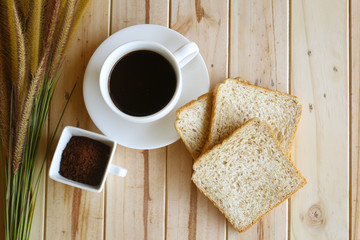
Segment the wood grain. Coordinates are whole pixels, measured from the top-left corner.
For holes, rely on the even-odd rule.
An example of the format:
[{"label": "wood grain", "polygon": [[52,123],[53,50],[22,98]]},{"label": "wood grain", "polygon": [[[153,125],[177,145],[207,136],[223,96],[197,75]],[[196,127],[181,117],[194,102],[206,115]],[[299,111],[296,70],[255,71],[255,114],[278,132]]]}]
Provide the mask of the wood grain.
[{"label": "wood grain", "polygon": [[[109,3],[97,1],[92,1],[81,20],[78,29],[74,34],[69,42],[69,46],[66,51],[66,56],[60,78],[58,82],[51,106],[50,119],[50,129],[54,129],[56,123],[65,102],[75,82],[79,83],[72,97],[60,128],[61,130],[66,125],[70,125],[94,131],[98,131],[92,123],[85,109],[82,92],[83,75],[87,64],[92,54],[100,43],[108,36],[108,19]],[[103,239],[104,233],[104,192],[97,194],[71,187],[48,179],[47,185],[46,220],[46,239]]]},{"label": "wood grain", "polygon": [[[167,239],[226,239],[226,222],[224,217],[220,212],[203,194],[199,192],[191,181],[192,167],[192,160],[190,156],[182,143],[178,142],[168,147],[167,192]],[[170,27],[182,34],[192,41],[196,42],[205,61],[209,71],[211,87],[223,80],[227,77],[228,41],[228,1],[205,1],[197,0],[193,1],[189,0],[184,1],[176,0],[171,2],[171,22]],[[175,199],[179,199],[178,203]]]},{"label": "wood grain", "polygon": [[298,96],[303,106],[303,114],[296,137],[296,144],[293,151],[296,164],[307,179],[308,184],[291,198],[290,209],[291,239],[348,239],[349,235],[349,135],[349,115],[348,42],[349,38],[348,25],[348,2],[344,0],[335,1],[330,4],[327,0],[311,1],[292,1],[291,18],[291,92]]},{"label": "wood grain", "polygon": [[106,196],[106,239],[164,239],[165,229],[164,231],[165,217],[165,180],[166,158],[164,149],[136,151],[124,148],[120,148],[117,152],[117,159],[116,163],[128,169],[128,173],[125,179],[114,176],[109,176],[107,181]]},{"label": "wood grain", "polygon": [[111,25],[111,32],[113,33],[121,29],[132,25],[139,24],[155,24],[159,25],[168,26],[169,20],[169,0],[112,0]]},{"label": "wood grain", "polygon": [[[165,239],[165,200],[166,178],[166,148],[151,150],[136,150],[118,146],[115,157],[114,163],[127,168],[128,172],[126,179],[119,179],[110,175],[106,188],[106,239]],[[124,0],[117,0],[113,2],[111,14],[111,33],[132,25],[148,23],[168,26],[169,0],[138,1]]]},{"label": "wood grain", "polygon": [[227,77],[228,61],[228,9],[229,5],[228,0],[224,1],[215,1],[187,0],[183,1],[177,0],[173,0],[171,7],[171,22],[170,27],[182,34],[199,45],[200,52],[206,63],[209,72],[211,87],[223,80]]},{"label": "wood grain", "polygon": [[[230,4],[230,47],[229,76],[232,77],[242,76],[253,84],[277,90],[284,92],[288,92],[289,87],[288,80],[288,41],[289,37],[288,22],[288,0],[282,0],[278,1],[266,0],[260,1],[234,0]],[[229,239],[287,239],[287,201],[273,210],[245,233],[240,234],[229,224],[228,231]]]},{"label": "wood grain", "polygon": [[351,125],[350,139],[351,143],[351,182],[351,213],[351,239],[355,240],[360,238],[360,210],[359,206],[360,194],[360,68],[359,64],[360,60],[360,27],[359,23],[360,19],[360,1],[352,0],[350,11],[351,16],[350,20],[351,34],[350,44],[351,58],[350,57],[351,65],[350,71],[351,89],[351,113],[350,117]]},{"label": "wood grain", "polygon": [[232,0],[230,11],[230,43],[229,56],[230,54],[229,69],[230,77],[242,76],[254,84],[288,93],[288,41],[289,37],[288,14],[288,0],[282,0],[278,1],[266,0],[260,1]]},{"label": "wood grain", "polygon": [[196,219],[197,197],[197,192],[195,187],[191,180],[192,166],[193,161],[190,155],[181,141],[179,141],[168,147],[168,154],[167,168],[167,219],[166,238],[169,239],[179,240],[186,239],[196,239]]}]

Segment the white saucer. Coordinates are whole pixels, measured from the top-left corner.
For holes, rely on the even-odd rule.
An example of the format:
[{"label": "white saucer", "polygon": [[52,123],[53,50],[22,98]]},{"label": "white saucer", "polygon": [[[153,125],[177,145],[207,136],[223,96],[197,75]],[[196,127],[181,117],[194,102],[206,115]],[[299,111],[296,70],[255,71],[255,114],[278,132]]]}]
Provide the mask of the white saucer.
[{"label": "white saucer", "polygon": [[183,83],[183,88],[180,99],[174,109],[162,119],[149,123],[135,123],[127,121],[116,114],[110,109],[104,101],[101,95],[99,85],[99,77],[102,64],[108,55],[115,49],[126,42],[138,40],[154,41],[164,45],[172,52],[190,41],[180,34],[166,27],[155,25],[146,24],[142,25],[137,25],[123,29],[115,33],[105,40],[96,50],[90,60],[87,66],[84,77],[83,93],[86,107],[89,114],[94,123],[104,134],[113,139],[123,146],[136,149],[150,149],[159,148],[170,144],[180,139],[174,127],[174,123],[176,119],[176,111],[179,107],[205,93],[209,90],[209,78],[207,69],[204,61],[200,54],[199,54],[189,63],[182,69]]}]

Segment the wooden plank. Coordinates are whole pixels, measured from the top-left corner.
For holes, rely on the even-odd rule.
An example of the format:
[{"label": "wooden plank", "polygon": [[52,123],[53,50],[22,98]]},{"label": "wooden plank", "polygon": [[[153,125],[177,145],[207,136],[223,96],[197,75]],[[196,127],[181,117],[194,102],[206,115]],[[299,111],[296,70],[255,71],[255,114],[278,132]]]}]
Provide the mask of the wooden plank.
[{"label": "wooden plank", "polygon": [[360,25],[358,24],[360,20],[360,2],[355,0],[351,0],[351,17],[350,21],[351,33],[351,49],[350,47],[351,55],[351,70],[350,74],[351,78],[351,119],[350,117],[351,125],[351,163],[351,177],[352,175],[351,184],[352,188],[351,189],[351,217],[351,239],[355,240],[360,238],[360,201],[360,151],[360,68],[359,64],[360,60]]},{"label": "wooden plank", "polygon": [[137,0],[133,1],[129,0],[113,0],[112,3],[111,28],[111,34],[121,29],[132,25],[139,24],[155,24],[159,25],[168,26],[169,18],[169,0],[144,0],[146,1]]},{"label": "wooden plank", "polygon": [[109,176],[107,181],[106,196],[106,239],[164,239],[165,211],[165,187],[166,151],[163,149],[138,151],[120,147],[117,153],[116,163],[128,169],[128,173],[126,178],[122,179],[116,176]]},{"label": "wooden plank", "polygon": [[[165,213],[166,159],[166,147],[154,150],[136,150],[118,146],[115,158],[114,163],[127,168],[128,173],[125,179],[121,179],[110,175],[106,187],[106,239],[165,239]],[[113,2],[111,21],[111,33],[132,25],[148,23],[168,26],[168,20],[169,0],[163,0],[147,1],[117,0]]]},{"label": "wooden plank", "polygon": [[295,147],[293,151],[296,164],[307,179],[308,184],[291,198],[290,207],[290,229],[291,239],[349,239],[349,115],[348,42],[349,38],[348,23],[348,0],[342,0],[330,2],[325,0],[312,1],[308,0],[303,1],[292,1],[291,12],[291,92],[298,96],[303,105],[303,115],[298,128]]},{"label": "wooden plank", "polygon": [[[288,41],[289,37],[288,24],[288,0],[282,0],[278,1],[264,0],[260,1],[234,0],[230,4],[230,49],[229,76],[232,77],[242,76],[253,84],[277,90],[284,92],[288,92]],[[229,224],[228,231],[229,239],[287,239],[287,201],[273,210],[245,233],[240,234]]]},{"label": "wooden plank", "polygon": [[168,147],[168,157],[167,170],[168,174],[167,181],[167,230],[166,228],[167,239],[192,239],[196,232],[196,213],[195,209],[197,208],[197,191],[195,186],[191,180],[192,168],[193,160],[189,153],[185,148],[184,144],[180,141],[177,142]]},{"label": "wooden plank", "polygon": [[[177,142],[168,147],[167,192],[167,230],[166,235],[168,239],[226,239],[226,223],[225,219],[218,209],[201,193],[196,189],[195,185],[191,182],[192,166],[192,160],[182,142]],[[198,0],[194,1],[188,0],[184,1],[174,0],[171,3],[171,28],[179,32],[199,45],[200,51],[206,63],[209,73],[212,87],[217,83],[223,80],[227,77],[228,42],[228,1],[204,1]]]},{"label": "wooden plank", "polygon": [[[56,87],[56,91],[52,102],[50,116],[50,129],[53,130],[65,102],[75,82],[79,82],[73,95],[63,120],[60,130],[66,125],[71,125],[90,130],[97,131],[85,110],[82,91],[82,84],[84,72],[87,64],[92,54],[100,43],[108,36],[108,22],[109,2],[92,1],[83,16],[79,23],[79,27],[70,40],[69,45],[66,51],[66,56],[60,78]],[[46,239],[103,239],[104,231],[104,192],[100,193],[94,193],[65,185],[48,179],[46,197],[47,197],[46,212]]]},{"label": "wooden plank", "polygon": [[205,1],[197,0],[193,1],[189,0],[184,1],[176,0],[171,2],[171,22],[170,27],[179,32],[191,40],[196,42],[199,46],[200,52],[206,63],[209,73],[212,88],[217,83],[223,80],[227,77],[228,61],[228,9],[229,5],[228,1]]},{"label": "wooden plank", "polygon": [[273,1],[269,0],[256,1],[236,0],[232,0],[230,12],[230,51],[229,72],[230,77],[242,76],[254,84],[288,93],[288,41],[289,37],[288,24],[288,0]]}]

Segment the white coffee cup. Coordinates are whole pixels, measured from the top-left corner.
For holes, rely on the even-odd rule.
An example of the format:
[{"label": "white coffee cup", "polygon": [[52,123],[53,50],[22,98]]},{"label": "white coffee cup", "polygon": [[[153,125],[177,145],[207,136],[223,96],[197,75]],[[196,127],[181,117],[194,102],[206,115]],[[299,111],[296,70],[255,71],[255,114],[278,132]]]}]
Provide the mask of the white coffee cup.
[{"label": "white coffee cup", "polygon": [[[174,108],[180,97],[182,89],[183,82],[181,71],[181,69],[193,59],[199,52],[198,46],[193,41],[182,46],[174,52],[169,51],[166,47],[156,42],[146,41],[133,41],[124,44],[117,48],[107,57],[102,66],[99,79],[100,91],[105,102],[111,110],[124,119],[137,123],[148,123],[160,119],[166,115]],[[116,106],[111,97],[109,91],[109,81],[111,73],[114,67],[120,59],[131,52],[139,51],[141,50],[146,50],[154,52],[165,58],[170,64],[175,72],[176,82],[175,92],[169,102],[160,110],[150,115],[142,116],[136,116],[130,115],[122,111]]]}]

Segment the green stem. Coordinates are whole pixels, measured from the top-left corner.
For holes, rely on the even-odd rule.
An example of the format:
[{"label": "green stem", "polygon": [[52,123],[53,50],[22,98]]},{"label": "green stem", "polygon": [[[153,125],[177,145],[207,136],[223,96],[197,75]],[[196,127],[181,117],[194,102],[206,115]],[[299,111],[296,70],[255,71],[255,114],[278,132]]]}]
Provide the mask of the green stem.
[{"label": "green stem", "polygon": [[[6,218],[5,225],[5,235],[6,239],[10,239],[11,225],[10,207],[11,207],[10,203],[11,199],[10,190],[11,192],[11,180],[12,172],[11,165],[12,167],[11,160],[12,158],[11,153],[12,155],[11,147],[13,143],[12,127],[13,111],[13,101],[11,101],[10,111],[9,136],[9,143],[8,148],[9,146],[8,153],[8,159],[5,164],[6,164],[6,175],[5,179],[6,183],[6,191],[5,196],[6,200],[5,211]],[[12,90],[11,97],[12,99],[13,97],[13,92]]]}]

